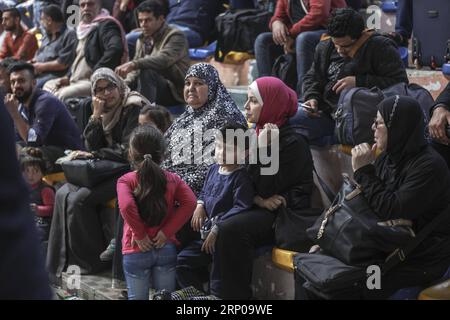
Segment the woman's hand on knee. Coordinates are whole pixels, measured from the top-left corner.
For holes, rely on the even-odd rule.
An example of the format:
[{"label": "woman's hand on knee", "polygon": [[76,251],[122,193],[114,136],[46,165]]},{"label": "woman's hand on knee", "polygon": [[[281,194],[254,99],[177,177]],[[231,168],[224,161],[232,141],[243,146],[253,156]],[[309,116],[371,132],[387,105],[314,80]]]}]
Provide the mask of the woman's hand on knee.
[{"label": "woman's hand on knee", "polygon": [[287,204],[286,199],[282,196],[278,195],[274,195],[268,198],[264,199],[260,197],[256,197],[255,202],[259,207],[264,208],[270,211],[274,211],[280,207],[282,205],[287,206]]},{"label": "woman's hand on knee", "polygon": [[211,232],[210,232],[203,244],[201,250],[202,251],[206,252],[208,254],[213,254],[215,250],[215,245],[217,238],[217,233]]},{"label": "woman's hand on knee", "polygon": [[204,208],[203,204],[197,204],[197,206],[194,212],[193,216],[191,220],[191,226],[194,231],[199,232],[206,218],[206,212]]}]

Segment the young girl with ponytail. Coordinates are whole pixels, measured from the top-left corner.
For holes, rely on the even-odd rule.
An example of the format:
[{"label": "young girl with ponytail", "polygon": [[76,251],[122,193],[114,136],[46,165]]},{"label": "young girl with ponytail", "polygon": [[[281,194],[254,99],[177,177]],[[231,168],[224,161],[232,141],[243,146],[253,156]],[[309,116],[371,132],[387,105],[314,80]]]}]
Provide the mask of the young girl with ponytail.
[{"label": "young girl with ponytail", "polygon": [[117,189],[119,208],[124,220],[124,225],[122,242],[123,266],[128,289],[128,299],[133,300],[147,300],[149,296],[149,291],[151,287],[157,290],[165,289],[169,291],[175,290],[176,281],[175,276],[175,270],[177,258],[175,234],[191,217],[196,205],[196,196],[182,179],[174,174],[159,168],[165,153],[165,145],[163,137],[160,131],[152,126],[144,125],[135,129],[130,138],[129,158],[136,170],[121,177],[117,183]]}]

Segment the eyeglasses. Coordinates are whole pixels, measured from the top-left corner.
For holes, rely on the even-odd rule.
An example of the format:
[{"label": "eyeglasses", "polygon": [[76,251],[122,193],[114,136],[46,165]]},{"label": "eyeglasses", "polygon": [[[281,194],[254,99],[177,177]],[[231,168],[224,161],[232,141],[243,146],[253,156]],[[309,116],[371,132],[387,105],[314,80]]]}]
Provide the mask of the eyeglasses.
[{"label": "eyeglasses", "polygon": [[385,123],[381,121],[378,121],[377,118],[374,118],[374,126],[376,129],[380,126],[385,125]]},{"label": "eyeglasses", "polygon": [[105,87],[96,87],[94,91],[96,95],[99,94],[105,94],[107,90],[110,94],[114,89],[118,88],[112,82]]}]

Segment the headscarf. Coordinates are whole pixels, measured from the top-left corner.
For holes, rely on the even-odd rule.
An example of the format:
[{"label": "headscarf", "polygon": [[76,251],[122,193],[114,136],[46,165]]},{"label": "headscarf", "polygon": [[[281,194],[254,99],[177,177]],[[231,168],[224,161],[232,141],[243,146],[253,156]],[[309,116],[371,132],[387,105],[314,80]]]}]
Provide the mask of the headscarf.
[{"label": "headscarf", "polygon": [[256,96],[258,100],[263,106],[257,123],[256,124],[256,130],[258,134],[266,123],[272,123],[280,127],[286,123],[290,117],[296,114],[298,108],[297,95],[295,91],[291,89],[279,79],[274,77],[261,77],[254,81],[249,88],[252,93]]},{"label": "headscarf", "polygon": [[87,37],[92,30],[102,21],[111,20],[115,22],[120,29],[121,33],[121,37],[122,43],[124,50],[121,60],[122,64],[128,61],[128,44],[127,44],[125,31],[121,23],[116,19],[109,14],[108,10],[102,8],[99,14],[95,17],[91,23],[87,23],[80,21],[76,29],[77,37],[79,41]]},{"label": "headscarf", "polygon": [[425,136],[425,125],[423,112],[418,102],[414,99],[410,97],[398,95],[384,99],[377,107],[377,108],[383,118],[388,132],[386,152],[392,166],[396,167],[413,155],[417,154],[427,143]]},{"label": "headscarf", "polygon": [[91,92],[92,96],[95,96],[95,90],[98,80],[105,80],[113,84],[118,88],[121,98],[117,105],[113,106],[102,115],[102,124],[104,132],[109,144],[112,144],[112,138],[111,133],[113,129],[120,120],[122,114],[122,110],[132,105],[144,106],[151,103],[146,98],[136,91],[131,91],[129,87],[125,83],[123,79],[112,70],[108,68],[100,68],[95,71],[91,77]]},{"label": "headscarf", "polygon": [[206,163],[198,157],[201,156],[200,152],[204,153],[207,147],[214,147],[214,135],[206,137],[199,141],[200,137],[193,132],[205,133],[209,129],[219,129],[228,122],[232,122],[246,125],[246,121],[243,115],[220,80],[217,70],[211,65],[204,63],[199,63],[190,67],[187,72],[185,79],[192,77],[196,77],[202,79],[208,86],[208,100],[202,108],[195,109],[188,105],[185,112],[179,117],[174,122],[164,135],[169,143],[168,149],[169,153],[180,148],[180,145],[184,145],[187,138],[190,138],[190,143],[191,153],[191,159],[190,164],[184,164],[183,157],[177,155],[171,154],[167,156],[163,166],[167,169],[178,174],[191,188],[198,196],[203,184],[208,167],[212,163]]}]

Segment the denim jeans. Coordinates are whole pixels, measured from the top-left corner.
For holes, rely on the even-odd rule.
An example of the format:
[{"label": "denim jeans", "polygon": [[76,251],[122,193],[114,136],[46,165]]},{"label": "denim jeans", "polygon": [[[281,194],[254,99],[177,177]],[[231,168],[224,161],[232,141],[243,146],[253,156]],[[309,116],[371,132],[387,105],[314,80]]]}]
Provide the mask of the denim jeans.
[{"label": "denim jeans", "polygon": [[175,270],[177,258],[176,246],[172,243],[168,243],[160,249],[153,249],[147,252],[142,252],[123,255],[123,265],[128,291],[128,296],[129,300],[148,300],[150,287],[159,290],[165,289],[170,292],[174,291],[176,287],[176,270]]},{"label": "denim jeans", "polygon": [[177,28],[182,31],[185,35],[188,42],[189,48],[201,47],[203,44],[203,40],[200,34],[197,32],[193,30],[188,27],[175,24],[170,24],[170,26]]},{"label": "denim jeans", "polygon": [[[297,77],[298,81],[297,86],[297,92],[300,96],[303,79],[305,75],[313,63],[314,57],[315,49],[320,40],[321,36],[326,30],[317,30],[315,31],[308,31],[300,33],[297,37],[295,46],[297,63]],[[283,48],[274,44],[272,33],[268,32],[259,35],[255,41],[255,53],[257,64],[259,77],[271,75],[273,65],[277,57],[283,54]]]},{"label": "denim jeans", "polygon": [[396,16],[396,22],[395,31],[400,34],[405,38],[409,39],[411,37],[413,26],[413,0],[398,0],[398,6]]},{"label": "denim jeans", "polygon": [[42,89],[46,82],[60,77],[61,76],[59,76],[55,74],[49,73],[45,73],[47,74],[38,75],[40,76],[36,77],[37,84],[35,85],[39,88]]},{"label": "denim jeans", "polygon": [[126,35],[126,38],[128,47],[129,57],[130,61],[133,60],[135,53],[136,44],[137,40],[142,33],[141,31],[134,31],[136,32],[131,32]]},{"label": "denim jeans", "polygon": [[303,134],[308,141],[310,145],[319,146],[324,146],[337,144],[338,142],[334,132],[335,130],[335,123],[333,119],[327,114],[323,114],[319,117],[309,117],[308,115],[302,107],[299,107],[297,112],[294,116],[289,119],[288,124],[295,126],[297,130]]}]

